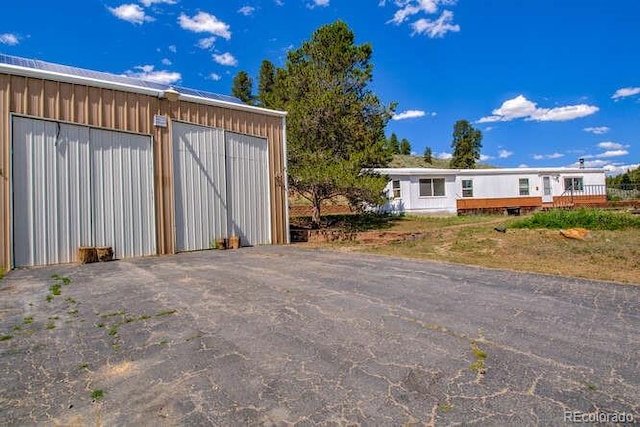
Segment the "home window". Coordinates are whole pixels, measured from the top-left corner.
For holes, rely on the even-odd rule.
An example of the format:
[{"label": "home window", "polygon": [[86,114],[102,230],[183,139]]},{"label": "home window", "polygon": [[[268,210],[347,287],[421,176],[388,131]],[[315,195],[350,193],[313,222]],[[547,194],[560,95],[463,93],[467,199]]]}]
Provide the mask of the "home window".
[{"label": "home window", "polygon": [[392,183],[392,188],[393,198],[396,199],[401,197],[400,181],[398,180],[393,180]]},{"label": "home window", "polygon": [[564,178],[564,183],[565,191],[583,191],[583,178],[581,177],[571,177],[569,178]]},{"label": "home window", "polygon": [[527,178],[523,178],[519,179],[519,195],[522,196],[528,196],[529,194],[529,179]]},{"label": "home window", "polygon": [[470,180],[462,180],[462,196],[465,197],[473,197],[473,181],[469,179]]},{"label": "home window", "polygon": [[419,179],[419,193],[420,197],[440,197],[445,196],[445,178],[429,178],[427,179]]}]

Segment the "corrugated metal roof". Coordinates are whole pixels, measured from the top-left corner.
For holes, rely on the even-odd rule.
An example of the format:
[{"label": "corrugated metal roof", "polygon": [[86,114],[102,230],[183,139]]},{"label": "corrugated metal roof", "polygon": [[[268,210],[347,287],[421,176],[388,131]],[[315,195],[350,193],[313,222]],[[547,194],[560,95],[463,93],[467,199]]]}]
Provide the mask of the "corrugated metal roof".
[{"label": "corrugated metal roof", "polygon": [[240,99],[231,96],[218,94],[184,87],[165,84],[122,75],[118,75],[109,73],[90,70],[38,60],[24,58],[0,54],[0,64],[4,64],[19,68],[28,69],[85,79],[95,82],[101,82],[122,85],[132,88],[138,88],[144,90],[153,90],[161,92],[172,88],[184,95],[192,96],[206,100],[220,101],[226,103],[245,105]]}]

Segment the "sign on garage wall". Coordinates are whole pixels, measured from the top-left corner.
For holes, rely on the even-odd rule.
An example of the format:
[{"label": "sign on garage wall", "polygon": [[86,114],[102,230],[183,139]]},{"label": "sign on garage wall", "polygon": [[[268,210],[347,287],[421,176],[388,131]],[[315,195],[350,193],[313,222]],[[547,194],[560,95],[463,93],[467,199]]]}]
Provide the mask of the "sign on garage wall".
[{"label": "sign on garage wall", "polygon": [[15,116],[12,120],[12,187],[14,267],[74,262],[79,246],[112,246],[117,258],[156,254],[155,218],[153,184],[153,158],[151,137]]}]

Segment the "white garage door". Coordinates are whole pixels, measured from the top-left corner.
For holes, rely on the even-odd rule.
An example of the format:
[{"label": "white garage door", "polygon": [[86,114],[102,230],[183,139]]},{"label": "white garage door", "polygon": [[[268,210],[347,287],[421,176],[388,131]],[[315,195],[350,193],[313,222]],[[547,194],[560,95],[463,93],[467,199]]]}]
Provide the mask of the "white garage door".
[{"label": "white garage door", "polygon": [[184,251],[208,249],[214,239],[227,237],[227,207],[224,134],[222,130],[179,122],[173,122],[173,152],[175,208],[175,234],[177,251]]},{"label": "white garage door", "polygon": [[226,133],[226,157],[229,209],[229,233],[240,236],[242,245],[271,244],[270,209],[268,148],[267,139],[227,132]]},{"label": "white garage door", "polygon": [[14,117],[12,121],[12,134],[13,162],[12,166],[14,267],[72,262],[76,260],[77,248],[81,246],[112,246],[117,258],[156,254],[156,246],[153,183],[153,159],[151,137],[97,129],[42,120]]}]

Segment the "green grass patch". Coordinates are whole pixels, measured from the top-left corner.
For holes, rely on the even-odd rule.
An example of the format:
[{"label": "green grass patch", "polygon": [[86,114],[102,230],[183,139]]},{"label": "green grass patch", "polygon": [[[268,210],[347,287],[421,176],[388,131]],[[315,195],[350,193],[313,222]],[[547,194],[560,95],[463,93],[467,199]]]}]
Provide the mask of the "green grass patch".
[{"label": "green grass patch", "polygon": [[449,412],[453,409],[453,405],[449,403],[442,403],[438,405],[438,409],[440,412],[445,413]]},{"label": "green grass patch", "polygon": [[100,389],[96,389],[91,392],[91,398],[94,400],[98,400],[103,398],[104,396],[104,391]]},{"label": "green grass patch", "polygon": [[546,212],[537,212],[525,219],[514,221],[510,226],[514,228],[521,228],[538,229],[542,228],[555,229],[563,229],[579,227],[594,230],[619,230],[631,228],[636,228],[640,229],[640,217],[626,212],[619,212],[585,208],[573,210],[553,210]]},{"label": "green grass patch", "polygon": [[23,324],[28,325],[28,324],[32,324],[34,320],[33,316],[26,316],[23,320]]},{"label": "green grass patch", "polygon": [[50,276],[55,280],[60,282],[64,285],[69,285],[71,281],[70,278],[63,276],[61,276],[57,274],[54,274]]},{"label": "green grass patch", "polygon": [[55,322],[53,321],[51,321],[46,324],[46,329],[51,330],[56,328]]},{"label": "green grass patch", "polygon": [[13,338],[13,335],[9,334],[5,334],[0,336],[0,341],[5,341],[9,340]]},{"label": "green grass patch", "polygon": [[54,284],[52,284],[49,289],[52,295],[57,296],[61,295],[61,288],[60,284],[56,283]]}]

